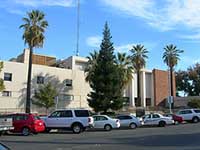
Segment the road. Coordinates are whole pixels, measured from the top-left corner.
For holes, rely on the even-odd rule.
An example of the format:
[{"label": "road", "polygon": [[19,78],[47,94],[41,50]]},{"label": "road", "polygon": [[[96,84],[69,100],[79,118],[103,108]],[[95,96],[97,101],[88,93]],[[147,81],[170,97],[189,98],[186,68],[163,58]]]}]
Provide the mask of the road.
[{"label": "road", "polygon": [[73,134],[70,132],[53,132],[48,134],[42,133],[44,134],[32,135],[26,137],[19,135],[8,135],[0,137],[0,141],[8,146],[13,150],[90,150],[134,150],[132,149],[139,150],[200,150],[200,123],[197,124],[186,124],[173,126],[169,126],[162,128],[157,127],[145,128],[139,128],[135,130],[115,130],[110,132],[100,131],[90,131],[77,135]]}]

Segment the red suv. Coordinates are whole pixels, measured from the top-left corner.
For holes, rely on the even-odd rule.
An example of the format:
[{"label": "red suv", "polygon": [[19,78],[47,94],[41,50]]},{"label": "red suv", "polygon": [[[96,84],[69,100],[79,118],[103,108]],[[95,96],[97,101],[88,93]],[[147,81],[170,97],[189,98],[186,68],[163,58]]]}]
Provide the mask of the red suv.
[{"label": "red suv", "polygon": [[10,115],[13,119],[13,122],[14,130],[12,130],[12,132],[19,133],[21,133],[26,136],[30,134],[31,133],[36,133],[43,132],[45,130],[45,126],[43,120],[40,119],[39,116],[38,116],[34,114],[21,113],[18,113],[14,114],[10,114],[9,117]]}]

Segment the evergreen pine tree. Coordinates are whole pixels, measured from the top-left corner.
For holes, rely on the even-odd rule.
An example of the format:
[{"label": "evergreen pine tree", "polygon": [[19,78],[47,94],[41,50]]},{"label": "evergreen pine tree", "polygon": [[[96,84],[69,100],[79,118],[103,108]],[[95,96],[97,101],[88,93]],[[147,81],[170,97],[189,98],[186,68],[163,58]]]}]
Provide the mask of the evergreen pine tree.
[{"label": "evergreen pine tree", "polygon": [[89,106],[93,108],[96,112],[102,111],[106,113],[108,109],[112,109],[116,110],[122,107],[123,101],[122,94],[121,81],[118,67],[116,63],[115,62],[116,59],[114,53],[114,49],[113,44],[111,41],[112,35],[111,37],[110,30],[107,23],[106,22],[105,27],[103,33],[103,39],[100,48],[99,54],[97,60],[96,67],[95,65],[93,76],[90,77],[90,82],[89,82],[92,89],[92,92],[87,96],[89,96],[88,103],[89,101]]}]

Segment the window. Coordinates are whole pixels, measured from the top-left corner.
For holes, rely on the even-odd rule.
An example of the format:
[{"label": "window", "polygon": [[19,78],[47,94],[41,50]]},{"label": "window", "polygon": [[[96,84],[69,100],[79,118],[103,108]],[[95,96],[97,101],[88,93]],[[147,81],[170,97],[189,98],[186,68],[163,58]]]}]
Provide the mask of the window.
[{"label": "window", "polygon": [[183,110],[185,111],[180,111],[179,114],[192,114],[192,111],[190,110]]},{"label": "window", "polygon": [[147,115],[144,116],[144,117],[141,118],[146,119],[144,118],[149,119],[151,118],[151,114]]},{"label": "window", "polygon": [[71,110],[66,110],[68,111],[62,111],[60,117],[73,117],[72,112]]},{"label": "window", "polygon": [[12,73],[4,73],[4,80],[7,81],[12,81]]},{"label": "window", "polygon": [[187,110],[186,109],[185,114],[192,114],[192,111],[191,110]]},{"label": "window", "polygon": [[68,79],[66,79],[65,83],[67,87],[72,87],[72,80]]},{"label": "window", "polygon": [[118,116],[117,118],[121,120],[125,120],[132,119],[132,117],[130,116]]},{"label": "window", "polygon": [[199,109],[195,109],[194,112],[196,113],[200,113],[200,110]]},{"label": "window", "polygon": [[125,118],[122,116],[117,116],[117,119],[123,120]]},{"label": "window", "polygon": [[153,114],[153,118],[159,118],[161,117],[157,114]]},{"label": "window", "polygon": [[13,96],[12,95],[12,92],[10,91],[3,91],[2,94],[2,96],[9,97]]},{"label": "window", "polygon": [[99,121],[108,120],[106,117],[102,116],[99,118],[101,120]]},{"label": "window", "polygon": [[53,112],[50,116],[52,118],[56,118],[61,116],[61,111],[57,111]]},{"label": "window", "polygon": [[39,116],[34,116],[34,120],[41,120]]},{"label": "window", "polygon": [[133,118],[130,116],[124,116],[126,120],[131,119]]},{"label": "window", "polygon": [[94,121],[99,121],[108,120],[106,117],[102,116],[95,116],[94,119]]},{"label": "window", "polygon": [[14,115],[13,118],[14,122],[15,121],[27,120],[28,118],[28,116],[26,115]]},{"label": "window", "polygon": [[61,97],[62,100],[66,101],[70,101],[74,100],[74,96],[72,95],[70,95],[62,94]]},{"label": "window", "polygon": [[44,84],[44,77],[42,76],[37,76],[37,84]]},{"label": "window", "polygon": [[78,117],[89,117],[89,113],[88,110],[75,110],[74,113],[75,111],[75,116]]}]

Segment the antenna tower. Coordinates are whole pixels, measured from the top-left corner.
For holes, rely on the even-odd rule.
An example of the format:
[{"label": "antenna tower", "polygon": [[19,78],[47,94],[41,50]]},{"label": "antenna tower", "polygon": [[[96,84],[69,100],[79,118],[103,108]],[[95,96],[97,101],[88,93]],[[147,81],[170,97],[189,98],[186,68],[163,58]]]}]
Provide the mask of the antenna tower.
[{"label": "antenna tower", "polygon": [[76,56],[79,56],[79,37],[80,23],[80,0],[77,0],[77,37],[76,50]]}]

